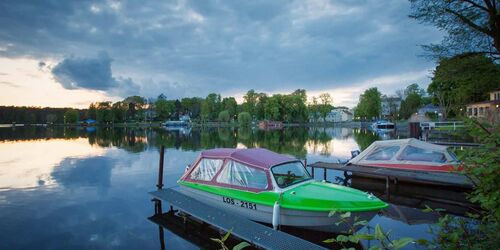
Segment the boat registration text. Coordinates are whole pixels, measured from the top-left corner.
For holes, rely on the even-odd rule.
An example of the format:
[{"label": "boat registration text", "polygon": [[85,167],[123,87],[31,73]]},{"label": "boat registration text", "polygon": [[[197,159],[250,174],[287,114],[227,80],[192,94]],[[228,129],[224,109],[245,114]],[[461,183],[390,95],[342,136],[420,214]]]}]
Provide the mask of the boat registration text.
[{"label": "boat registration text", "polygon": [[232,205],[238,206],[249,209],[253,209],[256,210],[257,208],[256,204],[254,203],[243,201],[237,200],[232,198],[226,197],[223,196],[222,199],[224,203]]}]

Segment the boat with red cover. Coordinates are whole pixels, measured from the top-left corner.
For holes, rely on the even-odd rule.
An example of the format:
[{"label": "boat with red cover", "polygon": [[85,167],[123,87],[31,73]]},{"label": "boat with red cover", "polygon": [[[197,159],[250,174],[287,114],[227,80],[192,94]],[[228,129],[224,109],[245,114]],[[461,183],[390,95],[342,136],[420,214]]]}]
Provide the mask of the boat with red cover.
[{"label": "boat with red cover", "polygon": [[367,148],[348,162],[349,164],[372,167],[389,168],[393,169],[419,171],[446,172],[451,172],[457,169],[459,162],[455,155],[445,146],[438,145],[411,138],[409,139],[403,139],[379,141],[375,141]]}]

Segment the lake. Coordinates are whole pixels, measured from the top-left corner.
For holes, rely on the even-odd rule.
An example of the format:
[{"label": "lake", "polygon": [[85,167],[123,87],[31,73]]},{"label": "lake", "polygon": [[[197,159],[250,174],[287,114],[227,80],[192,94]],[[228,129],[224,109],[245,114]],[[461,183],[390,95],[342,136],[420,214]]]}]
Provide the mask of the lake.
[{"label": "lake", "polygon": [[[264,131],[256,129],[194,129],[168,130],[160,128],[153,129],[29,127],[0,128],[0,249],[125,249],[159,249],[161,245],[158,227],[147,219],[154,212],[149,191],[155,190],[159,158],[159,145],[165,145],[164,187],[173,187],[187,165],[193,162],[201,150],[219,147],[241,148],[248,147],[262,147],[312,162],[346,160],[350,158],[352,150],[363,149],[375,140],[406,137],[405,133],[378,135],[367,130],[348,128],[289,128],[278,131]],[[469,210],[464,206],[458,205],[464,198],[462,193],[451,190],[428,190],[424,187],[398,187],[385,194],[384,183],[366,179],[352,179],[349,184],[356,188],[372,192],[392,205],[382,213],[375,216],[363,230],[372,230],[376,223],[391,231],[393,237],[433,238],[427,231],[438,219],[437,215],[420,211],[427,205],[436,208],[445,208],[454,216],[462,216]],[[197,249],[197,246],[165,229],[164,240],[167,249]],[[330,170],[326,180],[336,182],[343,174]],[[293,234],[307,238],[308,233],[299,231]],[[317,174],[315,178],[323,178],[322,174]],[[364,241],[365,247],[373,243]]]}]

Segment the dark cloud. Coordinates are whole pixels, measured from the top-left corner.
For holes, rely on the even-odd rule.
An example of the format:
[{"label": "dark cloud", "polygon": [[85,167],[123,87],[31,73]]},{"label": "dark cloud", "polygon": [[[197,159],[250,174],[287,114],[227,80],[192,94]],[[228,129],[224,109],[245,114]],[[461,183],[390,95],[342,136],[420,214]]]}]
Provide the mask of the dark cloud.
[{"label": "dark cloud", "polygon": [[[67,88],[88,88],[123,94],[130,93],[145,95],[169,92],[173,97],[180,97],[185,94],[203,96],[211,92],[241,92],[253,88],[265,91],[280,91],[298,88],[313,90],[344,87],[352,84],[386,76],[417,72],[431,68],[435,65],[418,56],[421,52],[418,45],[441,40],[441,33],[430,27],[422,26],[408,18],[409,2],[400,0],[382,1],[331,1],[325,0],[303,1],[219,1],[215,0],[199,1],[182,0],[155,2],[131,0],[127,1],[1,1],[0,6],[0,48],[0,55],[12,57],[57,58],[70,54],[76,57],[63,59],[58,70],[52,69],[58,80]],[[106,51],[110,56],[93,58],[95,51]],[[119,88],[121,78],[124,87],[131,89]],[[113,57],[113,73],[110,66]]]},{"label": "dark cloud", "polygon": [[105,53],[100,53],[97,58],[75,58],[73,57],[65,59],[59,63],[52,69],[52,73],[57,81],[66,89],[74,89],[83,88],[97,90],[107,90],[116,86],[116,80],[112,77],[111,66],[112,59]]},{"label": "dark cloud", "polygon": [[111,66],[112,59],[105,52],[101,52],[96,58],[81,58],[73,57],[67,58],[57,64],[51,71],[56,81],[60,83],[65,89],[79,89],[100,90],[107,91],[114,95],[123,96],[130,94],[136,94],[139,89],[137,85],[131,78],[113,77]]}]

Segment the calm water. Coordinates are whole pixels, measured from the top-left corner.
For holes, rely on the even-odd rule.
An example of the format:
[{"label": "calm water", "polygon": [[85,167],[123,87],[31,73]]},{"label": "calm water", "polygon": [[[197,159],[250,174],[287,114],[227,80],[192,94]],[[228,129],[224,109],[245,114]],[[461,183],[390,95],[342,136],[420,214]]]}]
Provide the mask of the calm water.
[{"label": "calm water", "polygon": [[[350,151],[365,148],[376,139],[403,138],[404,134],[377,135],[365,130],[345,128],[294,128],[278,131],[219,129],[168,131],[163,129],[118,129],[18,127],[18,128],[0,128],[0,249],[70,249],[93,248],[160,249],[159,228],[146,219],[153,214],[153,205],[147,192],[155,189],[159,156],[158,147],[162,144],[166,146],[165,163],[165,187],[175,186],[186,165],[191,163],[202,149],[219,147],[264,147],[274,151],[295,156],[302,159],[307,158],[308,162],[344,160],[350,158]],[[354,179],[348,184],[357,188],[370,191],[393,205],[370,221],[369,226],[380,224],[386,229],[391,229],[394,237],[430,238],[426,230],[438,219],[436,215],[419,212],[425,204],[434,207],[446,207],[451,214],[462,215],[467,211],[464,207],[449,204],[445,201],[451,197],[457,200],[464,199],[459,192],[428,190],[424,187],[398,187],[387,195],[384,183],[371,180]],[[165,245],[172,249],[197,249],[195,245],[165,229]],[[335,182],[340,173],[327,172],[329,181]],[[316,178],[323,177],[322,171],[317,170]],[[307,233],[298,231],[297,235],[306,237]]]}]

